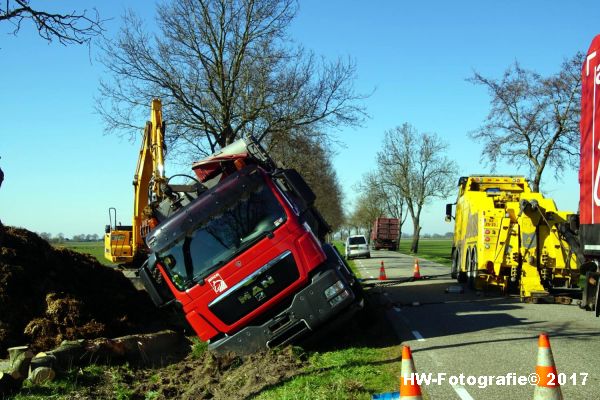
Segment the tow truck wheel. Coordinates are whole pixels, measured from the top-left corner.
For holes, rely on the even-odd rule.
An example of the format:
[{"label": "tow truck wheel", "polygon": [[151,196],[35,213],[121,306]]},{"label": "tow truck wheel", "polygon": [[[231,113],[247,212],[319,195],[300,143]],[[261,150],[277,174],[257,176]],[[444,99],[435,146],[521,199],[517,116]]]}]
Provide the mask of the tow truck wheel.
[{"label": "tow truck wheel", "polygon": [[465,261],[466,279],[467,285],[470,289],[471,287],[471,271],[470,267],[471,263],[471,253],[469,248],[467,251]]},{"label": "tow truck wheel", "polygon": [[460,265],[461,260],[460,253],[457,251],[454,262],[456,263],[457,272],[457,276],[456,278],[458,283],[463,283],[467,282],[467,272],[461,270]]},{"label": "tow truck wheel", "polygon": [[468,284],[471,289],[475,290],[476,288],[477,266],[477,254],[476,249],[473,249],[468,258],[468,264],[467,262],[468,270]]},{"label": "tow truck wheel", "polygon": [[454,279],[458,279],[458,251],[455,251],[452,259],[451,274],[451,278]]}]

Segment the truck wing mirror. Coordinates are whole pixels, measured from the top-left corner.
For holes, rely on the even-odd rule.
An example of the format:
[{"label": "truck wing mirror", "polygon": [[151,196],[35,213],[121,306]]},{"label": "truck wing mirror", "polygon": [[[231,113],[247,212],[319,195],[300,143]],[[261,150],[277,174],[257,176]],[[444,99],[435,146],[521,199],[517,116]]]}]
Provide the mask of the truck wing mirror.
[{"label": "truck wing mirror", "polygon": [[447,205],[446,203],[445,221],[447,222],[451,222],[452,218],[452,208],[453,204],[449,203]]},{"label": "truck wing mirror", "polygon": [[171,292],[165,294],[165,290],[161,290],[160,285],[154,277],[154,273],[158,273],[160,272],[151,270],[155,268],[156,258],[155,254],[151,254],[138,271],[138,275],[145,289],[153,303],[158,307],[163,307],[172,303],[175,299]]},{"label": "truck wing mirror", "polygon": [[280,171],[278,175],[284,179],[286,184],[296,197],[299,204],[297,204],[300,212],[304,212],[313,205],[316,198],[316,196],[312,190],[300,174],[294,169],[287,169]]}]

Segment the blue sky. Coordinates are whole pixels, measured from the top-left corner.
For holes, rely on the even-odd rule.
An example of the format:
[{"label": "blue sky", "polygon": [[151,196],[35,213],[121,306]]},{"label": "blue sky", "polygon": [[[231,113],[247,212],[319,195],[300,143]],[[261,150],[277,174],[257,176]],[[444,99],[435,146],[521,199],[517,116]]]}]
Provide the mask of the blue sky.
[{"label": "blue sky", "polygon": [[[367,93],[376,90],[365,102],[370,117],[360,128],[344,128],[333,132],[344,145],[336,150],[335,166],[346,195],[346,206],[350,208],[354,194],[352,188],[366,171],[374,169],[376,152],[380,149],[384,132],[407,121],[420,131],[435,132],[450,144],[449,153],[459,164],[461,175],[491,172],[479,162],[481,147],[466,136],[480,125],[488,111],[489,98],[485,90],[466,81],[474,69],[486,76],[497,77],[516,59],[525,67],[547,75],[557,71],[562,60],[578,51],[586,51],[593,37],[600,32],[600,11],[593,1],[455,1],[311,1],[301,1],[299,13],[289,32],[294,40],[328,59],[351,56],[358,66],[357,90]],[[115,206],[122,224],[129,224],[132,211],[132,181],[139,145],[118,137],[104,135],[101,121],[92,109],[103,67],[95,60],[98,47],[49,45],[25,25],[17,37],[9,34],[10,26],[4,22],[0,26],[0,157],[0,164],[6,175],[0,194],[0,218],[5,224],[21,226],[33,231],[57,234],[101,233],[108,222],[108,208]],[[106,24],[108,36],[116,35],[125,6],[148,18],[148,25],[152,27],[154,11],[149,1],[65,1],[69,9],[96,7],[103,18],[114,18]],[[548,170],[542,184],[544,192],[554,198],[561,209],[576,210],[578,201],[577,174],[572,170],[557,182]],[[441,233],[453,230],[443,219],[445,199],[427,205],[422,220],[423,233]],[[526,169],[519,166],[501,165],[497,173],[526,173]]]}]

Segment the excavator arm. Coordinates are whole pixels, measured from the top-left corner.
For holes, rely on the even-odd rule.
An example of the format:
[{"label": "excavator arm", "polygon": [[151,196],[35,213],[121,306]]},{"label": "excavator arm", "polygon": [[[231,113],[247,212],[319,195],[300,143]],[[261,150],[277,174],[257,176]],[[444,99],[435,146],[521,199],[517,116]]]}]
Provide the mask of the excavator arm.
[{"label": "excavator arm", "polygon": [[134,191],[134,206],[132,226],[117,226],[116,209],[112,208],[109,211],[110,222],[105,231],[105,258],[114,263],[125,264],[131,264],[145,249],[144,239],[147,234],[158,222],[152,215],[151,205],[161,201],[164,196],[163,189],[166,182],[164,167],[164,124],[162,118],[162,105],[160,100],[153,99],[151,105],[151,118],[146,124],[133,181]]}]

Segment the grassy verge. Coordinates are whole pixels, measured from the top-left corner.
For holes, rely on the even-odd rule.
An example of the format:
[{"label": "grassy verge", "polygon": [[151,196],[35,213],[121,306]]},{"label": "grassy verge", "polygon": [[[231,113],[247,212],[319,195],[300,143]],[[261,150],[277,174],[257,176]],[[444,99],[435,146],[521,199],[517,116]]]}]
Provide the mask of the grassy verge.
[{"label": "grassy verge", "polygon": [[357,314],[348,322],[332,331],[322,333],[313,339],[313,344],[303,344],[306,355],[306,365],[301,373],[262,392],[255,398],[259,400],[289,400],[370,399],[373,394],[396,391],[401,362],[401,344],[393,328],[384,316],[385,312],[379,305],[378,294],[365,290],[365,309]]},{"label": "grassy verge", "polygon": [[308,366],[305,372],[282,385],[264,392],[257,396],[257,400],[316,400],[321,399],[325,400],[334,398],[343,399],[370,399],[372,394],[392,391],[396,390],[397,381],[399,373],[399,362],[390,349],[377,349],[366,347],[352,348],[321,353],[317,352],[310,354],[308,358]]},{"label": "grassy verge", "polygon": [[[356,276],[358,278],[362,278],[362,277],[359,271],[356,267],[355,262],[354,260],[346,260],[346,261],[350,268]],[[344,247],[344,243],[341,241],[334,241],[333,244],[340,254],[344,257],[345,250]]]},{"label": "grassy verge", "polygon": [[[421,239],[419,242],[419,250],[416,256],[424,258],[431,261],[437,262],[444,265],[451,266],[451,257],[452,239]],[[415,255],[410,252],[411,239],[403,239],[400,243],[399,252],[406,254]]]}]

